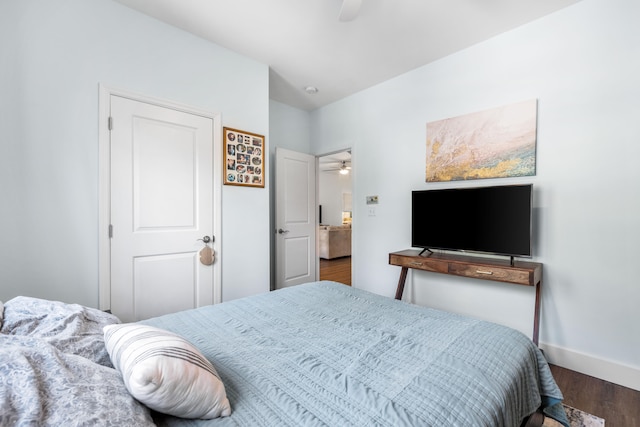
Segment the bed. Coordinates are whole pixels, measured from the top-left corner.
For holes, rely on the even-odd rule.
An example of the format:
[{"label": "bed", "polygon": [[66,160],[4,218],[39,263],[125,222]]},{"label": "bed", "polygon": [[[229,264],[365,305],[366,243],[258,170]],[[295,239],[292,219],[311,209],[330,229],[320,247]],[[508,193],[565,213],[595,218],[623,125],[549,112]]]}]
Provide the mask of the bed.
[{"label": "bed", "polygon": [[[333,282],[316,282],[215,305],[149,319],[133,325],[120,325],[116,317],[89,308],[21,297],[7,302],[1,331],[0,364],[0,425],[75,425],[78,420],[97,425],[242,426],[519,426],[532,414],[541,412],[569,427],[561,405],[562,395],[541,352],[526,336],[507,327],[398,301]],[[105,332],[128,328],[163,330],[192,344],[213,366],[231,410],[214,419],[185,419],[151,410],[132,397],[120,359],[115,354],[113,336]],[[58,320],[44,327],[54,316]]]}]

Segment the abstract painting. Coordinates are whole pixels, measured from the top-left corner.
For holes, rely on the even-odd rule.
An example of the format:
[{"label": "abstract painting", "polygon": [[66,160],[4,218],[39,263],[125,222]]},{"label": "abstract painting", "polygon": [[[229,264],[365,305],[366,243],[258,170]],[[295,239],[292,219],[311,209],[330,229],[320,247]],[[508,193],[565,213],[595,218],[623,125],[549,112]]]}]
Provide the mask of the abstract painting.
[{"label": "abstract painting", "polygon": [[536,167],[536,144],[537,100],[534,99],[474,113],[427,123],[426,164],[426,182],[436,182],[493,178],[525,176],[535,175]]}]

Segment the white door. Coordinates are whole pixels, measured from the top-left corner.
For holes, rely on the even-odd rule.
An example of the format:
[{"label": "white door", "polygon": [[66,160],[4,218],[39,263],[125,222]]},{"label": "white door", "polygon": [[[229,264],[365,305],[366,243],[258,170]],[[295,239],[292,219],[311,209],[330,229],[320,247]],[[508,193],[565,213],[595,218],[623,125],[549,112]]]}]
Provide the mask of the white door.
[{"label": "white door", "polygon": [[199,251],[204,248],[204,235],[213,239],[214,223],[213,152],[214,138],[212,117],[205,117],[118,96],[110,96],[111,126],[111,311],[126,323],[181,310],[214,303],[214,265],[204,265],[199,258]]},{"label": "white door", "polygon": [[314,156],[276,147],[276,289],[291,286],[316,280],[316,160]]}]

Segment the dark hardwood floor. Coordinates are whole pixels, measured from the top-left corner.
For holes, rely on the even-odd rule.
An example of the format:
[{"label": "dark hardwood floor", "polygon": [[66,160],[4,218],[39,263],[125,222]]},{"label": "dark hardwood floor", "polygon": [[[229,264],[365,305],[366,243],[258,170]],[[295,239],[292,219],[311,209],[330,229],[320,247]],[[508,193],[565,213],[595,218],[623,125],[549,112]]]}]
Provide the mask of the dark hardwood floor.
[{"label": "dark hardwood floor", "polygon": [[[564,403],[570,406],[597,416],[605,420],[605,427],[640,427],[640,392],[632,389],[621,386],[567,369],[554,365],[550,365],[553,375],[564,396]],[[331,260],[320,259],[320,280],[330,280],[351,285],[351,257],[344,257]]]},{"label": "dark hardwood floor", "polygon": [[640,392],[632,389],[621,386],[551,364],[551,369],[556,382],[563,393],[565,404],[605,419],[605,427],[640,427]]}]

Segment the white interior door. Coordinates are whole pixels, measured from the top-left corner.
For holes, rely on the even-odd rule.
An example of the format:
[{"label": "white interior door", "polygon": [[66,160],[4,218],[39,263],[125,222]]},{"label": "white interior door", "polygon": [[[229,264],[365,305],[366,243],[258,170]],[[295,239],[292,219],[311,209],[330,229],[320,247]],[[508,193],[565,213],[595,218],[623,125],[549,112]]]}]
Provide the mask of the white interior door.
[{"label": "white interior door", "polygon": [[280,148],[276,148],[276,288],[278,289],[316,280],[316,160],[314,156]]},{"label": "white interior door", "polygon": [[111,125],[110,143],[111,149],[111,311],[123,321],[133,321],[214,303],[214,265],[205,265],[200,261],[199,251],[204,248],[203,236],[214,238],[214,201],[213,168],[214,125],[212,118],[112,95],[110,99]]}]

